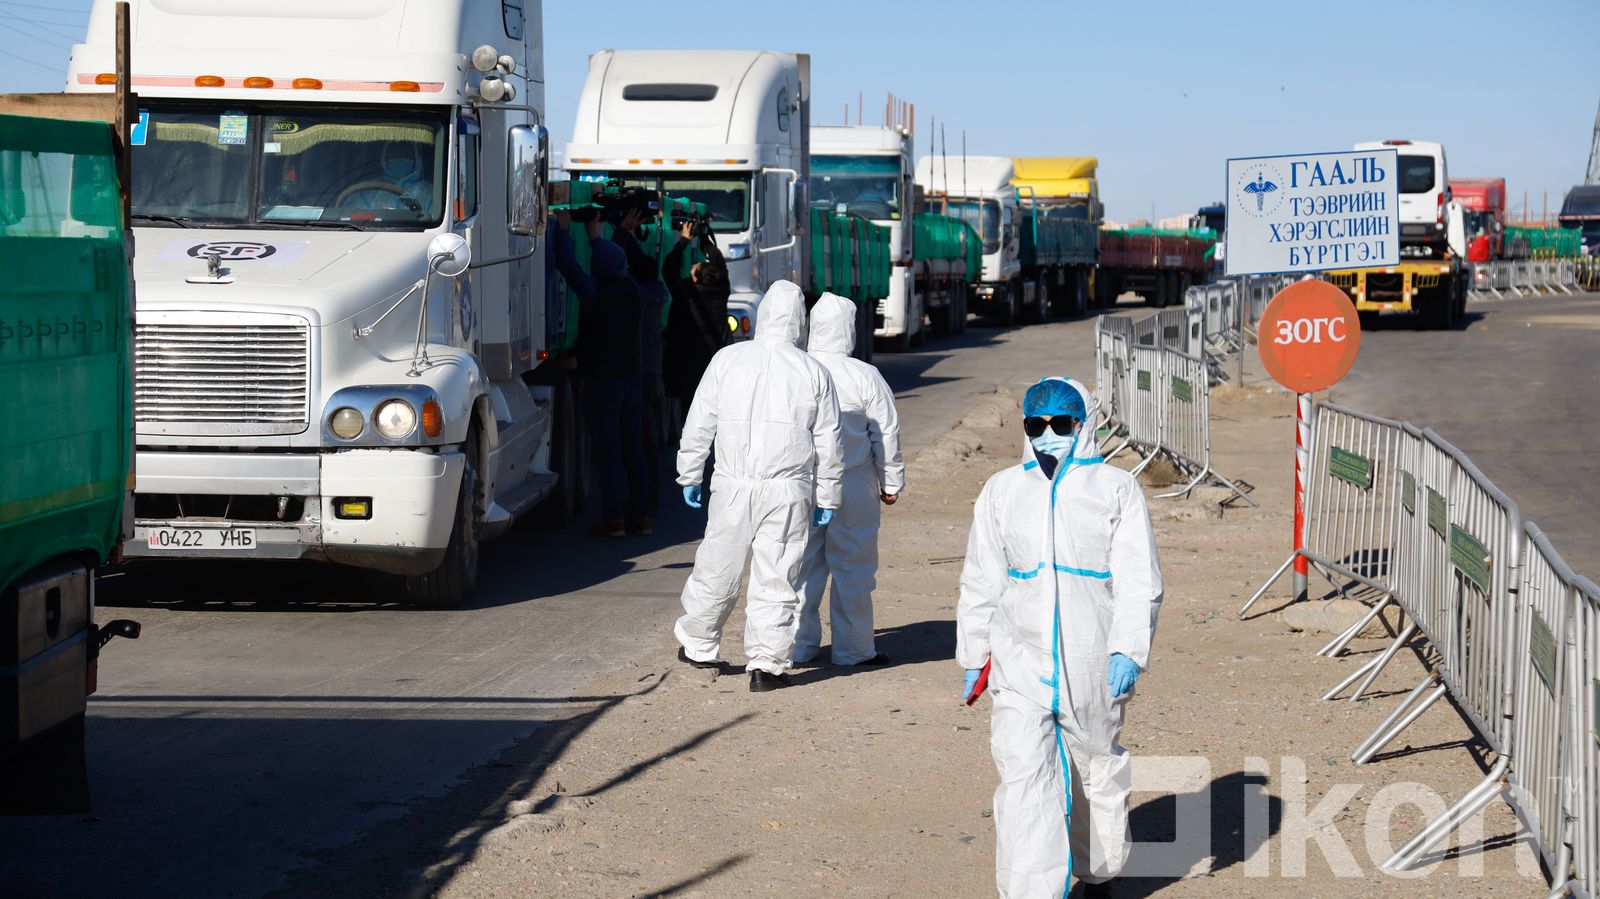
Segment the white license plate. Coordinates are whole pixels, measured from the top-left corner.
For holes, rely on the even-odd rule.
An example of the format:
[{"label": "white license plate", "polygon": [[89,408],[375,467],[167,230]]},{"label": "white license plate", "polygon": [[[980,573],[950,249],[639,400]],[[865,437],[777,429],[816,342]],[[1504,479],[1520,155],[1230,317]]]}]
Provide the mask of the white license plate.
[{"label": "white license plate", "polygon": [[146,534],[147,544],[150,549],[160,550],[253,551],[257,546],[254,529],[234,528],[196,528],[165,527],[149,529]]}]

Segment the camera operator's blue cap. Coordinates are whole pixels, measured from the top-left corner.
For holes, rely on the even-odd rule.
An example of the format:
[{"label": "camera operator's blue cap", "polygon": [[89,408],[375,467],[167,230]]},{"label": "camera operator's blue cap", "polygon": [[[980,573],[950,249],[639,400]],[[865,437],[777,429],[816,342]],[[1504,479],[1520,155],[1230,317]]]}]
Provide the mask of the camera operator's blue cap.
[{"label": "camera operator's blue cap", "polygon": [[1029,388],[1024,396],[1023,411],[1025,417],[1057,416],[1064,415],[1080,421],[1086,419],[1086,411],[1082,395],[1064,380],[1056,377],[1041,380]]}]

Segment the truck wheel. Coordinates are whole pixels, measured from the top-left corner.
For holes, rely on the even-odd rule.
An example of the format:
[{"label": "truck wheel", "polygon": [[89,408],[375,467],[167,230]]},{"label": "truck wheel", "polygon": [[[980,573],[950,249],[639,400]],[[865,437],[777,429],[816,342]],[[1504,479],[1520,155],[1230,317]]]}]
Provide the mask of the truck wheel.
[{"label": "truck wheel", "polygon": [[[1025,321],[1030,324],[1043,324],[1048,322],[1050,317],[1049,299],[1048,292],[1043,283],[1038,283],[1034,295],[1034,302],[1024,307]],[[1027,292],[1023,289],[1019,289],[1019,294],[1025,297]]]},{"label": "truck wheel", "polygon": [[81,713],[52,730],[31,740],[28,745],[6,758],[0,768],[0,815],[57,815],[86,813],[91,809],[86,763],[85,716]]},{"label": "truck wheel", "polygon": [[479,528],[480,508],[484,499],[482,486],[478,471],[478,451],[477,424],[474,420],[463,450],[465,460],[456,506],[456,514],[443,560],[438,568],[428,574],[405,577],[406,594],[411,602],[421,605],[445,608],[459,608],[470,598],[476,587],[479,565]]},{"label": "truck wheel", "polygon": [[929,312],[929,325],[934,337],[948,337],[955,333],[955,321],[954,316],[956,304],[956,296],[952,293],[946,296],[946,304]]},{"label": "truck wheel", "polygon": [[964,334],[968,328],[968,317],[971,303],[972,287],[968,284],[962,284],[955,292],[952,299],[954,309],[953,316],[953,334]]}]

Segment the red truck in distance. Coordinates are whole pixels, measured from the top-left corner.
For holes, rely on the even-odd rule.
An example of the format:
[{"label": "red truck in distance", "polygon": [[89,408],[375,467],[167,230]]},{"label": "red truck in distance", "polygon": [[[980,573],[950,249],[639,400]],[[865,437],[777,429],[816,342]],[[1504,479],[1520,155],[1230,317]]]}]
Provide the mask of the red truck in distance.
[{"label": "red truck in distance", "polygon": [[1463,178],[1449,180],[1450,194],[1462,204],[1465,213],[1467,241],[1467,260],[1474,263],[1487,262],[1504,258],[1503,236],[1506,192],[1505,178]]}]

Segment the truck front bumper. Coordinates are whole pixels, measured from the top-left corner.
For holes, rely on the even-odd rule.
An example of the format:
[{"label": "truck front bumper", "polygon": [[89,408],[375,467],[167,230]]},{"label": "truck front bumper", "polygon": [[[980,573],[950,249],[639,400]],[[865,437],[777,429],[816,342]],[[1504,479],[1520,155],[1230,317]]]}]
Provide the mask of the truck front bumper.
[{"label": "truck front bumper", "polygon": [[874,338],[892,338],[916,331],[911,322],[912,304],[911,269],[897,264],[892,269],[888,296],[877,301],[874,319]]},{"label": "truck front bumper", "polygon": [[[290,454],[139,451],[137,455],[136,517],[133,537],[124,543],[124,555],[130,559],[189,558],[314,559],[403,574],[423,574],[436,568],[443,557],[454,520],[464,459],[461,453],[403,449],[354,449],[327,453]],[[253,531],[248,545],[225,548],[190,548],[157,545],[150,535],[166,529]],[[367,518],[340,517],[340,501],[366,500]]]}]

